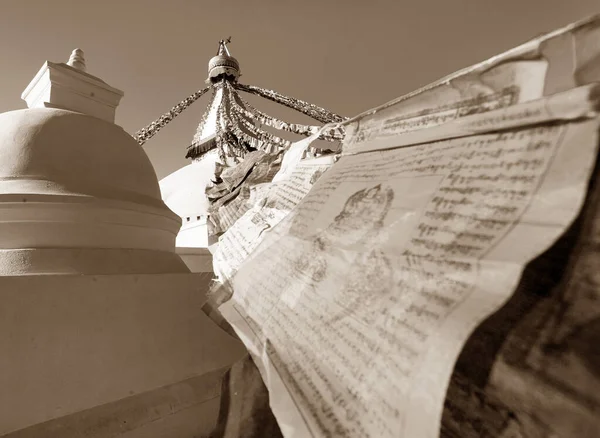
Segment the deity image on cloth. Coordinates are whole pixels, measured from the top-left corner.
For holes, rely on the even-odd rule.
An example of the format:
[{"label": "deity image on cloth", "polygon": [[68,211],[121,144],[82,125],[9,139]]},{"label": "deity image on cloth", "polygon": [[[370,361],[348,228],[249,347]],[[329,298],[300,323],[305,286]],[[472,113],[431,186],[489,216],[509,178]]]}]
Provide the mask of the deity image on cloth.
[{"label": "deity image on cloth", "polygon": [[393,271],[390,262],[383,252],[377,248],[381,239],[377,238],[383,228],[383,223],[390,210],[395,195],[391,187],[379,184],[372,187],[359,190],[348,198],[341,211],[325,229],[314,236],[311,240],[309,249],[301,254],[296,261],[294,266],[297,273],[308,280],[313,285],[320,284],[327,275],[328,267],[327,254],[337,250],[346,250],[357,254],[344,286],[334,294],[333,299],[345,310],[341,313],[348,313],[350,308],[365,307],[380,294],[388,294],[393,286]]},{"label": "deity image on cloth", "polygon": [[328,227],[313,237],[310,250],[302,254],[295,263],[296,270],[301,272],[305,275],[311,277],[314,282],[320,282],[326,277],[327,265],[324,255],[329,249],[334,248],[350,249],[352,247],[368,246],[368,241],[374,238],[383,226],[383,222],[389,211],[394,195],[392,188],[379,184],[371,188],[366,188],[358,191],[349,197],[343,206],[342,210]]}]

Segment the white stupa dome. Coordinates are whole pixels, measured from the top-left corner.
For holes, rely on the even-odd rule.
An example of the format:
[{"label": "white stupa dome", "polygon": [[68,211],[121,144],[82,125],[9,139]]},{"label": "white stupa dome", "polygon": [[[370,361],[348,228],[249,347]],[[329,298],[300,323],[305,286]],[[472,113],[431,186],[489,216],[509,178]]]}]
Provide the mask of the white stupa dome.
[{"label": "white stupa dome", "polygon": [[62,109],[34,108],[0,114],[0,271],[15,273],[15,256],[22,271],[103,272],[125,271],[130,272],[181,271],[181,261],[175,254],[175,239],[182,222],[162,201],[156,174],[147,156],[137,142],[119,126],[96,117]]},{"label": "white stupa dome", "polygon": [[5,199],[8,194],[21,194],[76,195],[130,202],[157,207],[163,207],[156,175],[149,159],[133,138],[117,125],[84,114],[58,109],[36,109],[10,111],[0,115],[0,196]]}]

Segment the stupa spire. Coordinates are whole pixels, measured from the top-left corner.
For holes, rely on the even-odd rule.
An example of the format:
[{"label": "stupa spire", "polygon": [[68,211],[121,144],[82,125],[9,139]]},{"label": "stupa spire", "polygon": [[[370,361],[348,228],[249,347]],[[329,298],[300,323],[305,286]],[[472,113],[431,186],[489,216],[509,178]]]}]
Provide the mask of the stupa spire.
[{"label": "stupa spire", "polygon": [[67,64],[68,65],[72,67],[85,72],[86,70],[86,66],[85,62],[84,53],[82,49],[76,48],[71,54]]}]

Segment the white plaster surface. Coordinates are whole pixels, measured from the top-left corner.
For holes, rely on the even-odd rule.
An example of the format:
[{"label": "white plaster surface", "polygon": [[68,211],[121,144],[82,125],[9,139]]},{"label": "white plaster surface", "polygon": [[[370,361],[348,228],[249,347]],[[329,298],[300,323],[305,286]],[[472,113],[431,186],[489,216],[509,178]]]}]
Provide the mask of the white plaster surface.
[{"label": "white plaster surface", "polygon": [[0,371],[0,436],[5,433],[187,379],[231,364],[245,353],[243,346],[216,326],[200,309],[204,303],[208,277],[202,274],[157,275],[59,276],[0,277]]},{"label": "white plaster surface", "polygon": [[207,248],[191,247],[177,247],[177,253],[185,263],[191,272],[198,273],[204,272],[209,273],[213,273],[213,266],[212,255]]},{"label": "white plaster surface", "polygon": [[176,239],[176,245],[178,248],[185,247],[207,248],[209,244],[208,233],[208,229],[205,221],[196,221],[188,224],[184,223]]},{"label": "white plaster surface", "polygon": [[185,166],[162,179],[159,184],[163,200],[167,206],[181,218],[182,225],[176,240],[176,247],[189,247],[206,248],[209,244],[206,220],[209,203],[205,193],[206,188],[214,177],[215,162],[219,159],[217,153],[213,150],[205,155],[202,159]]},{"label": "white plaster surface", "polygon": [[181,218],[202,216],[206,214],[209,204],[205,192],[206,187],[214,176],[214,171],[215,163],[218,158],[216,151],[211,151],[199,161],[195,161],[181,168],[164,178],[160,182],[160,188],[163,200],[168,207]]}]

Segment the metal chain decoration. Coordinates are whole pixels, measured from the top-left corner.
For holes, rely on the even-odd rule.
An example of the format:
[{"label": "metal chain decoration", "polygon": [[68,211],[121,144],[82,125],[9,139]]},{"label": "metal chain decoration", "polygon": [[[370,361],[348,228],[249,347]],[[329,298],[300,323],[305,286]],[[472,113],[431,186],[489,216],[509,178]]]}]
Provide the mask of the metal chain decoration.
[{"label": "metal chain decoration", "polygon": [[133,136],[136,141],[141,145],[142,145],[176,117],[184,110],[196,101],[212,88],[209,86],[194,93],[171,108],[171,110],[165,113],[152,123],[136,132]]}]

